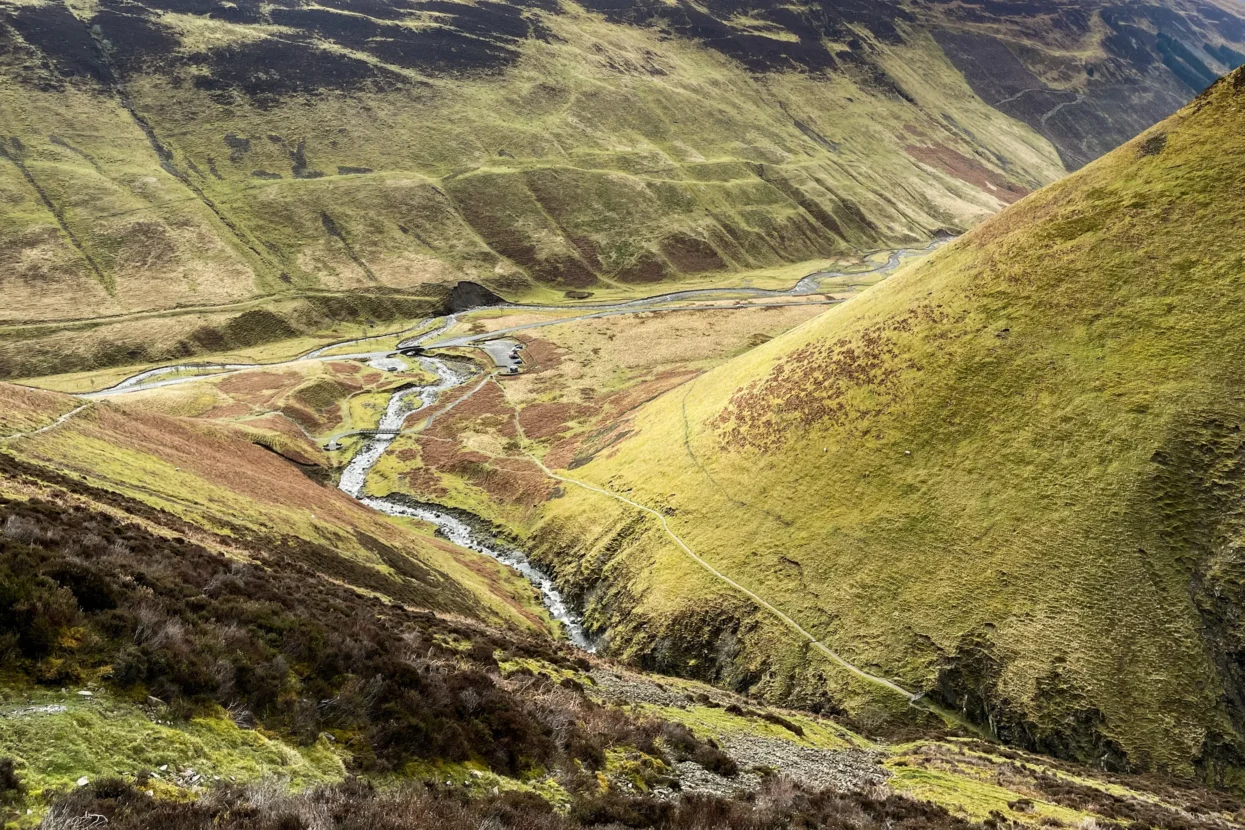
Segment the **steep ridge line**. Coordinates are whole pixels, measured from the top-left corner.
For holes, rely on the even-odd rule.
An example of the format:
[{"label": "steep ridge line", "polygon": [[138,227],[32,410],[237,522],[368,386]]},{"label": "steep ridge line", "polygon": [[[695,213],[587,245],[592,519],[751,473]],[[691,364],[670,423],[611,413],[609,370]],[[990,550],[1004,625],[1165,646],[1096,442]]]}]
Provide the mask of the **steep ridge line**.
[{"label": "steep ridge line", "polygon": [[[525,453],[550,478],[601,494],[640,510],[657,518],[666,534],[674,541],[685,554],[714,577],[743,594],[779,619],[782,623],[805,639],[815,648],[845,670],[859,678],[902,696],[914,707],[924,695],[911,692],[891,681],[872,674],[856,666],[825,645],[788,615],[762,597],[721,572],[693,551],[671,528],[665,515],[654,509],[608,490],[555,473],[546,466],[541,459],[525,449]],[[517,408],[512,407],[515,412],[514,420],[522,442],[528,441],[519,421]],[[927,706],[918,706],[943,715],[949,714]],[[507,395],[504,384],[498,383],[503,395]]]}]

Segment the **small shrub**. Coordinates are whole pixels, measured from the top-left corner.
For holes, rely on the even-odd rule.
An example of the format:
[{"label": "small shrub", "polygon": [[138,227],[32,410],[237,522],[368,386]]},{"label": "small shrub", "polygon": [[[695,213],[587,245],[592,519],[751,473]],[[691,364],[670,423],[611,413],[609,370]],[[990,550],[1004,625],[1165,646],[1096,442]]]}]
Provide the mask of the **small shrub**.
[{"label": "small shrub", "polygon": [[732,778],[738,775],[739,769],[735,760],[712,742],[707,742],[696,749],[692,759],[706,770],[727,778]]},{"label": "small shrub", "polygon": [[1160,133],[1146,139],[1140,146],[1139,154],[1142,158],[1161,154],[1167,145],[1168,139],[1166,134]]},{"label": "small shrub", "polygon": [[604,749],[593,737],[577,727],[572,729],[567,742],[567,751],[570,757],[579,760],[589,771],[596,771],[604,769],[607,759]]},{"label": "small shrub", "polygon": [[652,828],[668,824],[675,810],[674,805],[668,802],[647,799],[627,797],[611,791],[596,797],[577,802],[571,809],[570,817],[574,823],[585,826],[602,825],[619,825],[629,828]]},{"label": "small shrub", "polygon": [[0,758],[0,804],[10,804],[21,800],[25,793],[25,787],[17,771],[16,762],[10,758]]},{"label": "small shrub", "polygon": [[774,724],[782,727],[800,737],[804,737],[804,731],[800,726],[778,715],[771,712],[762,712],[761,717],[765,720]]},{"label": "small shrub", "polygon": [[1012,811],[1023,813],[1032,813],[1035,808],[1034,802],[1028,798],[1021,798],[1015,801],[1009,802],[1008,806]]},{"label": "small shrub", "polygon": [[674,723],[667,723],[662,728],[662,738],[678,760],[680,761],[689,759],[695,751],[699,742],[690,728],[682,724]]}]

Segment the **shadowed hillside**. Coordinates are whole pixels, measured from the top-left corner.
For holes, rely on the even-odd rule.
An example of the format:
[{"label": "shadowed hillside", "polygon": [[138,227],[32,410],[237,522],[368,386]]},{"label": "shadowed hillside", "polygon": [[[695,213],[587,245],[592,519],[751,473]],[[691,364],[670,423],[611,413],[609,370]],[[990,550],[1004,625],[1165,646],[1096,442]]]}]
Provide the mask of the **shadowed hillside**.
[{"label": "shadowed hillside", "polygon": [[557,2],[288,2],[5,0],[0,6],[0,189],[7,207],[0,221],[0,272],[5,298],[0,335],[0,377],[22,377],[236,349],[352,321],[417,317],[430,311],[458,278],[481,281],[509,296],[735,272],[927,239],[939,231],[964,229],[1175,110],[1215,75],[1240,62],[1245,12],[1232,0],[1111,6],[1092,0],[1051,4],[832,1],[801,8],[744,3]]},{"label": "shadowed hillside", "polygon": [[[565,474],[651,508],[708,565],[754,592],[856,666],[957,710],[1010,743],[1115,768],[1164,769],[1239,786],[1245,718],[1240,621],[1243,393],[1240,228],[1245,215],[1245,72],[1237,71],[1172,118],[1073,176],[1031,196],[934,255],[859,297],[659,398],[630,420],[625,438],[593,455],[590,441],[572,456],[589,463]],[[900,715],[903,698],[826,660],[771,613],[688,558],[653,517],[571,483],[536,532],[566,581],[590,589],[588,621],[610,628],[616,653],[808,705],[844,708],[866,721]]]}]

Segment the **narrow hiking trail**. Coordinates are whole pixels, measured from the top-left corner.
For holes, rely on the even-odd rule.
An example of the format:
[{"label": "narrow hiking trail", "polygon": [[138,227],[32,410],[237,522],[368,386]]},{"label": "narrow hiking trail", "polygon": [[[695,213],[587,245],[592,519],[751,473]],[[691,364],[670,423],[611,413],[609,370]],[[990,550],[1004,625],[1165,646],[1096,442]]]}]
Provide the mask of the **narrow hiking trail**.
[{"label": "narrow hiking trail", "polygon": [[[746,596],[758,605],[772,614],[786,626],[806,640],[817,650],[842,668],[859,678],[902,696],[911,704],[915,704],[922,696],[907,690],[889,680],[870,673],[856,666],[820,641],[785,613],[761,596],[720,571],[695,552],[671,527],[666,516],[659,511],[614,492],[582,481],[558,474],[549,469],[539,457],[525,448],[524,452],[549,478],[606,496],[657,518],[663,530],[689,558],[717,579]],[[521,440],[525,445],[528,441],[517,416],[517,408],[512,407],[515,411],[514,422]],[[497,383],[504,397],[506,393],[504,385]]]},{"label": "narrow hiking trail", "polygon": [[11,434],[0,437],[0,442],[5,442],[14,441],[26,437],[37,435],[51,430],[63,424],[70,419],[91,406],[91,402],[87,402],[60,416],[52,422],[39,428]]},{"label": "narrow hiking trail", "polygon": [[[787,614],[763,597],[722,572],[698,554],[672,529],[666,516],[659,511],[607,489],[556,473],[549,469],[540,458],[525,449],[524,453],[550,478],[610,498],[656,518],[664,532],[684,554],[716,579],[744,595],[806,641],[818,652],[855,677],[904,698],[909,706],[928,712],[951,724],[960,726],[988,742],[994,740],[993,736],[955,712],[948,710],[929,701],[923,693],[914,693],[892,681],[864,670],[849,661],[818,639]],[[528,443],[516,414],[515,423],[522,441]]]}]

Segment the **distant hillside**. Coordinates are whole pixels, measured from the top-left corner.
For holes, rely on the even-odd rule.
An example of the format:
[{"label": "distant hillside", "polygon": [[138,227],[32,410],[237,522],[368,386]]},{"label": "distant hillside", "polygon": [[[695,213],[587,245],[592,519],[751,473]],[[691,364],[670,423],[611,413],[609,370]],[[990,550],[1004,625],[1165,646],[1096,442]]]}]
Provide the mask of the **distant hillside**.
[{"label": "distant hillside", "polygon": [[838,1],[809,6],[598,0],[584,3],[327,0],[321,4],[211,0],[103,0],[97,3],[2,0],[0,9],[0,273],[0,377],[17,377],[217,351],[287,337],[344,319],[363,321],[429,313],[453,281],[474,278],[510,296],[610,282],[649,282],[759,267],[926,239],[940,230],[962,230],[1167,115],[1242,57],[1245,9],[1233,0],[1112,5],[1093,0],[1053,3]]},{"label": "distant hillside", "polygon": [[[585,436],[571,476],[660,511],[672,531],[714,568],[761,596],[855,665],[957,709],[1011,743],[1116,768],[1173,770],[1239,786],[1245,762],[1245,635],[1240,616],[1245,590],[1240,552],[1245,489],[1241,226],[1245,219],[1245,71],[1237,71],[1172,118],[1087,168],[1015,205],[936,254],[849,302],[657,399],[622,427]],[[691,561],[654,520],[593,492],[567,484],[537,534],[566,582],[581,585],[593,621],[610,628],[615,652],[807,705],[843,707],[868,722],[907,705],[899,696],[846,674],[742,593]]]}]

